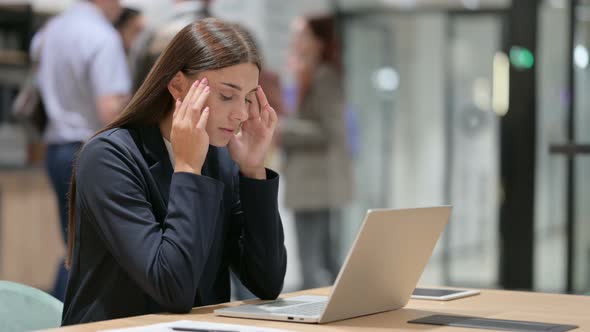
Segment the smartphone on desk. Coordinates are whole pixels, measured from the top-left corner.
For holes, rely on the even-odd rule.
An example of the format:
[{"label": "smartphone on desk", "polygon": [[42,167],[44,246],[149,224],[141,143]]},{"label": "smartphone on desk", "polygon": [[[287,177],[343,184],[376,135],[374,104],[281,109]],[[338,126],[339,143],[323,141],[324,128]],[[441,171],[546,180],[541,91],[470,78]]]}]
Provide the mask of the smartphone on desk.
[{"label": "smartphone on desk", "polygon": [[480,293],[480,290],[474,289],[464,290],[456,289],[434,288],[415,288],[412,294],[411,298],[415,299],[434,300],[445,301],[476,295]]}]

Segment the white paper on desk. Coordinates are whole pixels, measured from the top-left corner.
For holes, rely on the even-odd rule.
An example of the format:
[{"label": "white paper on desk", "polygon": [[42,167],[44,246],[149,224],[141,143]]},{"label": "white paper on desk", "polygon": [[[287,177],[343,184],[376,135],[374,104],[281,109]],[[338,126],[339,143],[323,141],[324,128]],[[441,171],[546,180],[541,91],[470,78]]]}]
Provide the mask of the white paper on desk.
[{"label": "white paper on desk", "polygon": [[214,332],[289,332],[289,330],[266,328],[253,326],[229,324],[215,323],[198,321],[184,320],[180,320],[178,321],[149,325],[118,329],[101,330],[104,332],[175,332],[171,327],[178,327],[198,329]]}]

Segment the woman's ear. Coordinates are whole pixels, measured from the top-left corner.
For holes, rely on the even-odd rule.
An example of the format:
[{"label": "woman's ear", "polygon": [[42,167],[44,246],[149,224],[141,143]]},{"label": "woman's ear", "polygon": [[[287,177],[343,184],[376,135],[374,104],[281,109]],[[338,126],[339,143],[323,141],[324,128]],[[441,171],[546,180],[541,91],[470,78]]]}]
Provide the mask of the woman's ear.
[{"label": "woman's ear", "polygon": [[186,87],[188,81],[186,77],[183,73],[179,71],[174,76],[170,81],[167,86],[169,92],[175,100],[180,99],[182,100],[186,94],[188,90]]}]

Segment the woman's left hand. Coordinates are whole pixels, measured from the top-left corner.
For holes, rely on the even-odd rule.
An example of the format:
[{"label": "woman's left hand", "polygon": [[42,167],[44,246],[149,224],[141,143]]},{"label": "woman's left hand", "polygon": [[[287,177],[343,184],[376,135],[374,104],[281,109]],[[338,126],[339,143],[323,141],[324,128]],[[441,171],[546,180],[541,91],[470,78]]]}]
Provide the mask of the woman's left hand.
[{"label": "woman's left hand", "polygon": [[272,143],[273,136],[278,120],[275,110],[270,106],[262,88],[260,85],[256,91],[256,96],[257,102],[252,102],[249,107],[248,112],[248,119],[242,123],[240,132],[234,136],[228,145],[228,148],[232,158],[238,165],[242,174],[247,177],[258,179],[266,179],[266,173],[264,163],[266,155]]}]

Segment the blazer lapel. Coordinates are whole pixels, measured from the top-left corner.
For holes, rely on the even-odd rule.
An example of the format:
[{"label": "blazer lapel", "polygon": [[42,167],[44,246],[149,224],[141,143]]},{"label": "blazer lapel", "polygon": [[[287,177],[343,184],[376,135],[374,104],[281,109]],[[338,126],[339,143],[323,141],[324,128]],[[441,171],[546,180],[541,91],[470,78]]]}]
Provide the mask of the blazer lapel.
[{"label": "blazer lapel", "polygon": [[[170,185],[173,173],[173,168],[163,138],[157,125],[140,127],[139,132],[143,147],[143,152],[151,174],[156,182],[165,207],[167,207],[169,196]],[[208,151],[207,157],[203,166],[202,174],[215,179],[219,179],[219,163],[218,156],[219,150],[215,147],[210,145]]]},{"label": "blazer lapel", "polygon": [[156,124],[151,126],[141,127],[139,131],[143,146],[146,161],[148,164],[150,172],[156,183],[161,196],[164,202],[164,206],[167,206],[169,198],[169,190],[173,171],[168,152],[158,126]]},{"label": "blazer lapel", "polygon": [[210,177],[215,179],[219,179],[219,172],[218,155],[218,151],[216,147],[209,145],[207,156],[202,170],[202,175]]}]

